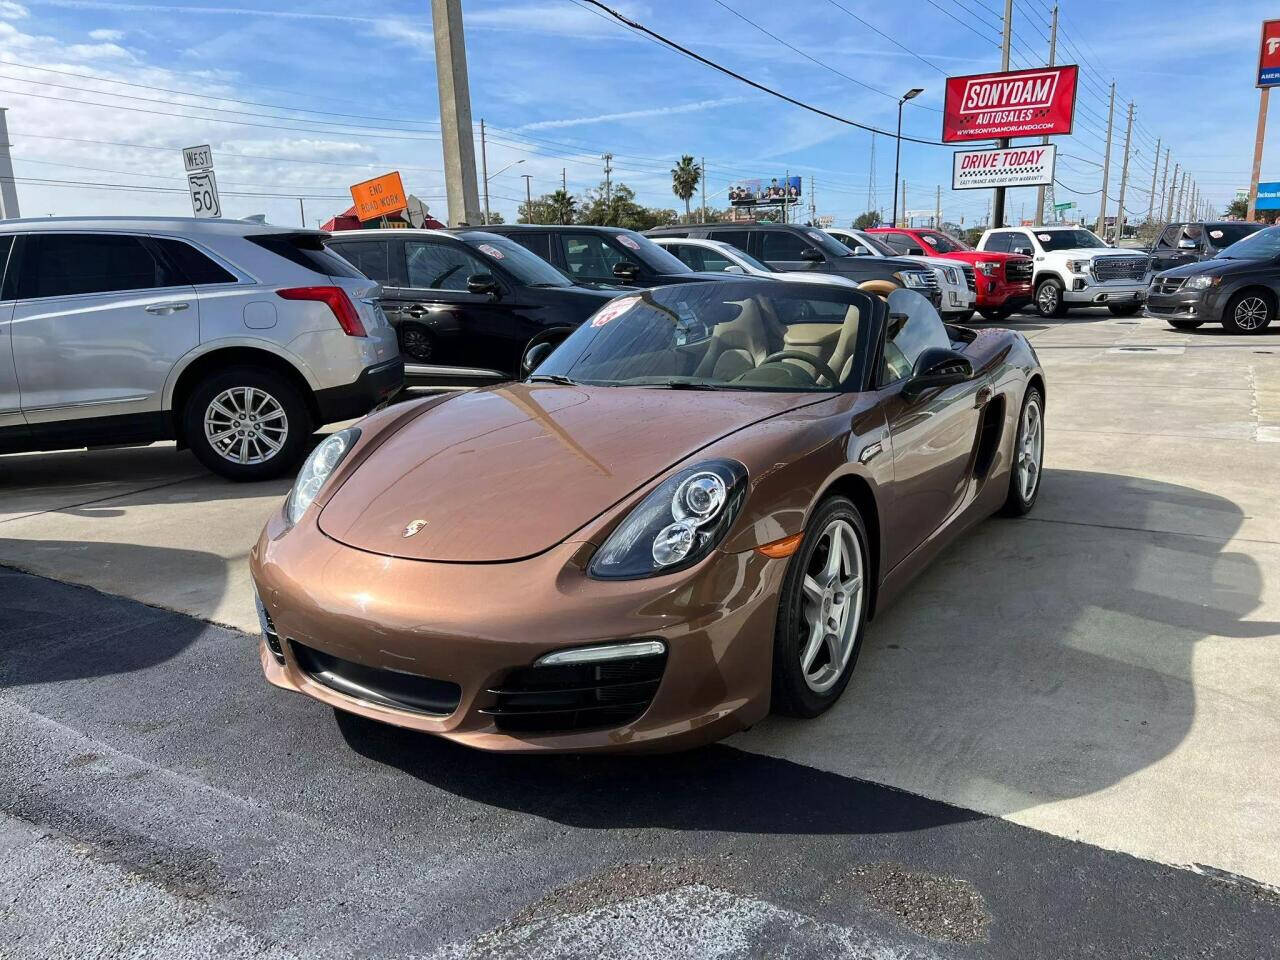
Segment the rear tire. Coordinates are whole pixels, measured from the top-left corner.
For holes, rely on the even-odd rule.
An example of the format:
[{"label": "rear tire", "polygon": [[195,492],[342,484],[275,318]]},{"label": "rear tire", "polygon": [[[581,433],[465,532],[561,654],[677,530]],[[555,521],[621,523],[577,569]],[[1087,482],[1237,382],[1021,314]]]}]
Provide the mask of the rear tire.
[{"label": "rear tire", "polygon": [[[873,576],[865,525],[855,505],[846,498],[834,496],[820,504],[807,525],[798,551],[793,555],[780,592],[774,642],[772,700],[774,712],[805,718],[816,717],[831,707],[842,694],[854,670],[865,632]],[[832,561],[831,546],[838,541],[842,548],[838,561]]]},{"label": "rear tire", "polygon": [[1037,313],[1044,318],[1060,318],[1066,315],[1068,308],[1063,298],[1063,283],[1054,277],[1048,277],[1040,281],[1036,288],[1034,302]]},{"label": "rear tire", "polygon": [[256,481],[274,478],[296,468],[304,455],[313,426],[305,397],[293,382],[277,372],[263,367],[241,366],[220,372],[199,383],[189,398],[183,412],[184,437],[192,452],[208,470],[235,481]]},{"label": "rear tire", "polygon": [[1175,320],[1168,320],[1170,327],[1180,330],[1193,330],[1198,328],[1202,325],[1203,321]]},{"label": "rear tire", "polygon": [[1228,331],[1238,334],[1259,334],[1270,325],[1276,314],[1276,306],[1272,297],[1257,290],[1247,290],[1235,295],[1228,304],[1222,318],[1222,324]]},{"label": "rear tire", "polygon": [[1142,303],[1136,303],[1138,304],[1109,305],[1108,310],[1113,316],[1122,317],[1128,317],[1136,315],[1142,308]]},{"label": "rear tire", "polygon": [[[1020,517],[1030,512],[1036,501],[1041,487],[1044,441],[1044,400],[1039,388],[1032,386],[1027,389],[1019,416],[1017,432],[1013,449],[1013,462],[1010,473],[1009,488],[1006,500],[1000,511],[1003,516]],[[1029,462],[1035,471],[1032,481],[1028,484],[1026,469]]]}]

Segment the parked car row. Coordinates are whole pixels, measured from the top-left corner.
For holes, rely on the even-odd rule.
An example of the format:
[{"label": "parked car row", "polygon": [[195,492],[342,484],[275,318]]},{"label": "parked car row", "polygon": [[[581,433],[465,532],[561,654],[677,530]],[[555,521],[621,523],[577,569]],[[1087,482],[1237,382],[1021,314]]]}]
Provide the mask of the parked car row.
[{"label": "parked car row", "polygon": [[[1207,323],[1219,323],[1232,333],[1257,334],[1267,329],[1275,320],[1280,299],[1280,227],[1261,228],[1259,224],[1194,224],[1201,228],[1200,247],[1177,247],[1199,258],[1153,275],[1146,300],[1147,313],[1151,316],[1166,320],[1173,328],[1191,330]],[[1238,232],[1244,236],[1222,249],[1209,246],[1210,241],[1222,242]]]}]

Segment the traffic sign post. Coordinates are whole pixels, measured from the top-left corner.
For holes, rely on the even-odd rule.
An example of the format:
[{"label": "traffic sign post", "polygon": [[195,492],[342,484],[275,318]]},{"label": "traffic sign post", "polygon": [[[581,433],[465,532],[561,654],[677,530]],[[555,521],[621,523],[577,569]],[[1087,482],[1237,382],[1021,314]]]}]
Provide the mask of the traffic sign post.
[{"label": "traffic sign post", "polygon": [[209,144],[184,148],[182,152],[194,217],[200,218],[220,218],[222,214],[213,166],[212,152]]},{"label": "traffic sign post", "polygon": [[1247,219],[1251,221],[1256,217],[1259,180],[1265,137],[1270,87],[1280,85],[1280,20],[1266,20],[1262,25],[1257,76],[1257,85],[1260,89],[1259,110],[1247,213]]}]

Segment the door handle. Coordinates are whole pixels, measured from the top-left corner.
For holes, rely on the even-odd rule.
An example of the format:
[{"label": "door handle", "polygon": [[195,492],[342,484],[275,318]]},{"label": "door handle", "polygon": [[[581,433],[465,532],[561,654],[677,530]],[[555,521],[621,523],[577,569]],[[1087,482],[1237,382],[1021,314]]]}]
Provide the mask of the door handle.
[{"label": "door handle", "polygon": [[403,309],[403,313],[411,318],[418,319],[426,316],[429,311],[421,305],[417,304]]},{"label": "door handle", "polygon": [[975,398],[975,408],[981,409],[991,400],[993,393],[991,386],[982,386],[977,392]]},{"label": "door handle", "polygon": [[184,310],[189,308],[189,302],[170,302],[164,303],[150,304],[144,308],[147,313],[154,315],[165,315]]}]

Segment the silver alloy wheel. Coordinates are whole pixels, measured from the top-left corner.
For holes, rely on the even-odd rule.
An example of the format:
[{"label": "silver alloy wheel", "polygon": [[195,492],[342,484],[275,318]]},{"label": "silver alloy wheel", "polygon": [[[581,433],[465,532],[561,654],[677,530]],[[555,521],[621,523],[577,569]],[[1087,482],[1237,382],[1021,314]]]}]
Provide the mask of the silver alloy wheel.
[{"label": "silver alloy wheel", "polygon": [[847,520],[837,519],[830,522],[822,532],[802,581],[803,599],[801,617],[805,632],[805,642],[800,655],[801,671],[808,687],[816,693],[825,693],[837,683],[847,666],[853,651],[860,623],[864,596],[864,565],[861,543],[852,525]]},{"label": "silver alloy wheel", "polygon": [[1269,309],[1268,304],[1260,297],[1254,296],[1243,298],[1236,306],[1233,317],[1237,326],[1244,330],[1252,330],[1260,328],[1266,321]]},{"label": "silver alloy wheel", "polygon": [[1043,449],[1043,419],[1038,396],[1032,396],[1025,405],[1018,439],[1017,462],[1017,471],[1020,494],[1024,502],[1030,501],[1035,492],[1040,478]]},{"label": "silver alloy wheel", "polygon": [[1059,297],[1058,289],[1054,283],[1042,283],[1037,293],[1037,305],[1043,314],[1052,314],[1057,308]]},{"label": "silver alloy wheel", "polygon": [[278,400],[264,390],[248,386],[225,389],[211,401],[204,413],[204,428],[206,439],[213,450],[228,461],[243,465],[263,463],[271,459],[283,448],[288,436],[289,425],[287,415]]}]

